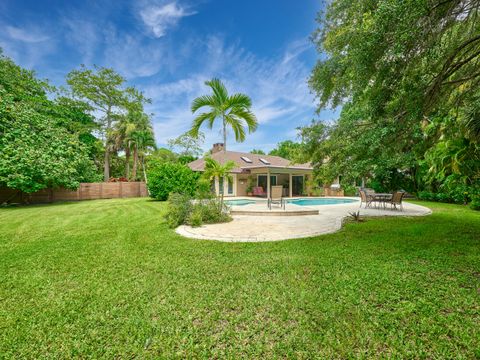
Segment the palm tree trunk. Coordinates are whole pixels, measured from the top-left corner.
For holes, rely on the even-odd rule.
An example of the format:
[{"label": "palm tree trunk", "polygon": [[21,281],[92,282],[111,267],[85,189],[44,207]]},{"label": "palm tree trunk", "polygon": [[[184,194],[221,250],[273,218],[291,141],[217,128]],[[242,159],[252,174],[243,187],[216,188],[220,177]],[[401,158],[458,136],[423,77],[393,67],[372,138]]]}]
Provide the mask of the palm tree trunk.
[{"label": "palm tree trunk", "polygon": [[138,158],[138,149],[136,143],[134,146],[133,161],[132,176],[132,180],[135,181],[136,179],[137,170]]},{"label": "palm tree trunk", "polygon": [[129,179],[130,167],[130,150],[128,146],[128,144],[125,150],[125,156],[126,160],[125,167],[125,176],[127,180]]},{"label": "palm tree trunk", "polygon": [[226,128],[225,115],[223,115],[223,151],[226,152],[226,146],[227,146],[226,142],[227,136],[226,132]]},{"label": "palm tree trunk", "polygon": [[223,188],[221,193],[220,208],[220,212],[224,211],[223,210],[224,194]]},{"label": "palm tree trunk", "polygon": [[110,157],[109,140],[108,138],[111,125],[111,119],[110,115],[111,111],[111,106],[109,105],[107,110],[106,113],[106,120],[107,124],[105,132],[105,145],[104,166],[104,182],[108,182],[110,177]]},{"label": "palm tree trunk", "polygon": [[148,195],[150,196],[150,192],[148,186],[148,182],[146,172],[144,160],[145,156],[142,156],[141,158],[141,162],[143,171],[144,179]]}]

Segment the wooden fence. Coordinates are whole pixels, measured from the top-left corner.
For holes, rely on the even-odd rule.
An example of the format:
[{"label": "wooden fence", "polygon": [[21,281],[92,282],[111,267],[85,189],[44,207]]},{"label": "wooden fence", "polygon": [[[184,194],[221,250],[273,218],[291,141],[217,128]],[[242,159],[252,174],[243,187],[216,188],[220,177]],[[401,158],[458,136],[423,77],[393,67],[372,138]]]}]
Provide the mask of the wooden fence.
[{"label": "wooden fence", "polygon": [[100,199],[136,197],[144,197],[148,196],[146,185],[144,182],[115,182],[101,183],[81,183],[77,190],[57,189],[44,189],[34,193],[29,194],[6,188],[0,189],[0,204],[7,202],[10,203],[49,203],[59,201],[74,201]]}]

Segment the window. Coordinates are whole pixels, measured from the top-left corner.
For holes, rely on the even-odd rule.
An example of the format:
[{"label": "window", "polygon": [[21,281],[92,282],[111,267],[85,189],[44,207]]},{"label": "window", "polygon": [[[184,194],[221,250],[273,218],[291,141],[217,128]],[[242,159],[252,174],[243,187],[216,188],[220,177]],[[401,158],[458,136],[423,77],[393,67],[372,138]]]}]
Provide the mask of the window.
[{"label": "window", "polygon": [[241,159],[246,162],[248,163],[252,163],[252,160],[247,157],[243,156],[242,155]]},{"label": "window", "polygon": [[222,194],[224,194],[224,178],[222,177],[220,178],[219,179],[219,192],[220,196]]},{"label": "window", "polygon": [[268,165],[272,164],[267,160],[263,158],[260,158],[260,161],[265,164]]}]

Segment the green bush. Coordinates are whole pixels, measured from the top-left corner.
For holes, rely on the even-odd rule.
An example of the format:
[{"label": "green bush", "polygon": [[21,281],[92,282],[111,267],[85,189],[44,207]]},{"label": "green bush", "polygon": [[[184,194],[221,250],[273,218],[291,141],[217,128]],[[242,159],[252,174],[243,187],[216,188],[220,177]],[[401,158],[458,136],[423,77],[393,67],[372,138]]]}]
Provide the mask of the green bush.
[{"label": "green bush", "polygon": [[157,200],[167,200],[170,194],[173,193],[184,194],[192,196],[196,193],[198,186],[198,181],[200,174],[191,170],[188,166],[177,163],[164,163],[150,169],[148,173],[148,187],[151,197]]},{"label": "green bush", "polygon": [[417,196],[420,200],[432,201],[436,201],[436,196],[434,193],[427,191],[420,191]]},{"label": "green bush", "polygon": [[168,199],[167,211],[165,216],[168,226],[172,228],[175,228],[183,224],[187,224],[191,226],[200,226],[205,223],[206,224],[218,223],[231,221],[231,217],[229,216],[227,206],[224,204],[223,208],[220,207],[220,201],[216,199],[199,200],[194,203],[189,195],[172,193]]},{"label": "green bush", "polygon": [[472,200],[470,204],[470,208],[473,210],[475,210],[480,211],[480,196],[475,196]]},{"label": "green bush", "polygon": [[197,187],[196,196],[197,199],[211,199],[214,195],[212,191],[211,185],[211,181],[202,177],[200,177],[197,183]]},{"label": "green bush", "polygon": [[225,203],[222,209],[220,206],[220,201],[217,199],[209,199],[200,201],[194,204],[190,214],[187,220],[187,224],[193,226],[200,226],[203,224],[209,224],[227,222],[232,220],[228,213],[228,209]]},{"label": "green bush", "polygon": [[167,211],[165,217],[167,223],[170,228],[175,228],[185,223],[189,217],[193,207],[191,199],[192,200],[190,196],[186,194],[182,194],[172,193],[168,198]]},{"label": "green bush", "polygon": [[202,225],[203,223],[203,212],[202,207],[197,204],[193,208],[187,220],[187,224],[188,224],[193,227],[197,227]]}]

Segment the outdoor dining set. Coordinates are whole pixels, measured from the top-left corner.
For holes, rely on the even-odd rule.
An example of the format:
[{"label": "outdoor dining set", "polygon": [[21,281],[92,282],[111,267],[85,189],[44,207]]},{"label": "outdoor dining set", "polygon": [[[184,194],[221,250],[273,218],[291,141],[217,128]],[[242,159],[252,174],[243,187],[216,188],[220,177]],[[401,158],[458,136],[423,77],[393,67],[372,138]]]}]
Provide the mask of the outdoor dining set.
[{"label": "outdoor dining set", "polygon": [[386,209],[389,207],[393,210],[398,210],[403,211],[402,201],[406,193],[402,191],[396,191],[392,193],[377,193],[372,189],[364,188],[358,190],[360,195],[361,200],[360,207],[364,206],[366,208],[381,208]]}]

